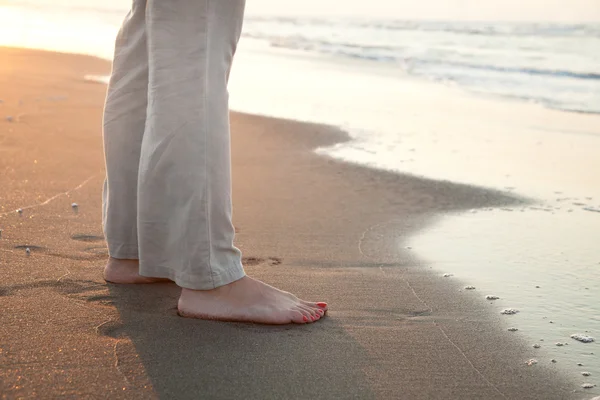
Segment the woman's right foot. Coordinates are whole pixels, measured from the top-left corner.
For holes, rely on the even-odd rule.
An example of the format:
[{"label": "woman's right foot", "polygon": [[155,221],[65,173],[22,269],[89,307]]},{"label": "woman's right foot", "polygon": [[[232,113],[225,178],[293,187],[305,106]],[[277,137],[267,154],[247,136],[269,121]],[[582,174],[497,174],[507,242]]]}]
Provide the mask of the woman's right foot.
[{"label": "woman's right foot", "polygon": [[212,320],[246,322],[265,324],[311,323],[318,320],[325,315],[327,308],[327,303],[315,303],[302,300],[290,293],[281,290],[246,276],[227,285],[210,290],[199,290],[183,289],[178,304],[179,315],[186,317]]}]

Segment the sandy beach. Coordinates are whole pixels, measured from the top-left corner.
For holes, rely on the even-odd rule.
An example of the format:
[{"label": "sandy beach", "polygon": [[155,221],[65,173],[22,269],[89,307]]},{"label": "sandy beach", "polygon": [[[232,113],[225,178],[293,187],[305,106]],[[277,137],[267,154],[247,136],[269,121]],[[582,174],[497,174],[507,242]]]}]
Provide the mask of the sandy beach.
[{"label": "sandy beach", "polygon": [[274,327],[189,320],[177,316],[175,306],[179,291],[174,284],[125,286],[107,285],[100,276],[107,254],[101,227],[101,186],[104,179],[101,122],[105,85],[84,81],[84,75],[107,75],[111,64],[93,57],[8,48],[0,48],[0,90],[0,376],[0,393],[2,399],[51,398],[369,399],[583,399],[591,397],[578,383],[570,380],[551,364],[526,365],[533,356],[531,345],[507,330],[507,316],[494,312],[482,297],[466,296],[461,281],[445,278],[416,257],[405,242],[443,214],[463,210],[524,204],[523,200],[495,191],[374,170],[317,155],[312,150],[348,140],[346,133],[324,126],[232,113],[234,223],[248,274],[306,298],[320,298],[330,303],[329,317],[313,325]]}]

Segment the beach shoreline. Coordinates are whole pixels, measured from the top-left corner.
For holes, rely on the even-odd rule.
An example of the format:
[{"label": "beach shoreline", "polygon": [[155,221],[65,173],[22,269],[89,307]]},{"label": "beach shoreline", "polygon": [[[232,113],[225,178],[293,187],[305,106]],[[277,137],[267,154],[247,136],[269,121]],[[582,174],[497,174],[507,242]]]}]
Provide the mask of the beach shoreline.
[{"label": "beach shoreline", "polygon": [[105,284],[100,277],[106,255],[100,223],[102,175],[101,113],[106,86],[84,81],[84,75],[107,75],[111,64],[93,57],[0,47],[0,81],[3,88],[1,112],[0,203],[0,307],[5,311],[0,318],[0,392],[8,398],[104,395],[119,398],[189,397],[200,392],[211,398],[423,398],[500,398],[579,399],[588,394],[553,365],[525,365],[535,354],[530,345],[507,330],[506,316],[493,312],[483,298],[459,291],[465,284],[436,274],[406,246],[405,240],[447,213],[479,208],[524,204],[524,200],[496,191],[375,170],[315,154],[314,149],[348,140],[348,134],[330,127],[243,114],[232,113],[232,139],[234,215],[237,238],[249,274],[307,298],[324,298],[332,306],[329,318],[310,326],[280,328],[179,319],[173,309],[179,290],[173,285],[125,287]]}]

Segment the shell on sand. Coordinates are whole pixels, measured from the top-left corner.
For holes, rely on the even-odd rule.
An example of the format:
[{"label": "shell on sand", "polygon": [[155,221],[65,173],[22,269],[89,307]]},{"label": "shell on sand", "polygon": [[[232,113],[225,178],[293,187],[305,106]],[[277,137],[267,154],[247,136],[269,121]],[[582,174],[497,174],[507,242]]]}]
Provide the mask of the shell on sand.
[{"label": "shell on sand", "polygon": [[518,328],[514,327],[511,327],[507,329],[508,331],[513,332],[518,331]]},{"label": "shell on sand", "polygon": [[453,276],[452,274],[446,273],[442,275],[444,276],[442,277],[447,277],[445,278]]},{"label": "shell on sand", "polygon": [[505,310],[501,311],[501,314],[508,315],[513,315],[519,313],[519,310],[510,308],[508,309],[503,309]]},{"label": "shell on sand", "polygon": [[587,335],[581,334],[573,334],[570,336],[571,338],[584,343],[590,343],[595,341],[596,340],[592,337]]},{"label": "shell on sand", "polygon": [[535,359],[531,359],[526,362],[526,363],[529,367],[530,366],[537,364],[539,362]]},{"label": "shell on sand", "polygon": [[595,387],[597,385],[590,383],[585,383],[581,385],[582,387],[582,388],[586,389],[590,389]]},{"label": "shell on sand", "polygon": [[464,288],[467,290],[473,290],[477,289],[473,286],[469,286],[471,285],[467,286]]}]

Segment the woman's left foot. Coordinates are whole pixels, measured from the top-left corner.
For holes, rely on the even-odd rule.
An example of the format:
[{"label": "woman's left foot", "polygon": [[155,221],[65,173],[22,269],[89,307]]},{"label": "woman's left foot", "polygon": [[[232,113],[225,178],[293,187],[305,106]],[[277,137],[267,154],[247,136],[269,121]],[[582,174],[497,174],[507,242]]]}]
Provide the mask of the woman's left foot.
[{"label": "woman's left foot", "polygon": [[104,271],[103,276],[105,280],[110,283],[123,284],[142,284],[166,282],[172,282],[168,279],[164,278],[158,278],[146,277],[139,275],[139,260],[121,259],[117,259],[110,256]]}]

